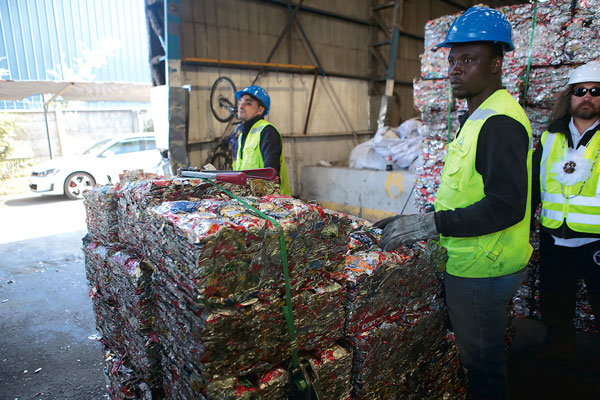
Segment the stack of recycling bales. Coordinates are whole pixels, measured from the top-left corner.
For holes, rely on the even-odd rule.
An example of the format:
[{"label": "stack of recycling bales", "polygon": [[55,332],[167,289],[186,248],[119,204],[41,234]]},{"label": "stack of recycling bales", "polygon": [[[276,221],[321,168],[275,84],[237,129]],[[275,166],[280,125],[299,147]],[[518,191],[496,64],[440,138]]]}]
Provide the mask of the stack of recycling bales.
[{"label": "stack of recycling bales", "polygon": [[[156,175],[135,171],[126,171],[121,176],[121,183],[116,186],[96,187],[85,193],[86,219],[88,231],[83,248],[86,259],[86,269],[92,302],[96,315],[96,324],[105,346],[105,372],[109,386],[109,393],[113,399],[146,398],[151,395],[160,396],[162,389],[161,355],[159,341],[154,329],[154,295],[152,279],[154,268],[137,244],[143,243],[139,238],[139,233],[128,230],[129,226],[122,210],[123,194],[128,188],[148,182],[152,182],[161,188],[161,196],[145,197],[147,206],[161,202],[166,196],[192,196],[201,182],[194,181],[158,180]],[[130,218],[143,218],[142,208],[128,210],[136,215]],[[185,190],[174,190],[172,186],[185,188]]]},{"label": "stack of recycling bales", "polygon": [[[551,1],[516,5],[499,8],[512,24],[515,50],[506,54],[503,64],[503,82],[509,92],[523,105],[531,123],[535,146],[548,124],[550,112],[556,93],[564,89],[572,70],[581,64],[600,59],[600,32],[599,28],[600,0],[549,0]],[[446,150],[446,145],[457,131],[459,114],[466,111],[466,104],[461,100],[452,99],[447,74],[447,56],[449,49],[437,49],[434,44],[443,42],[451,24],[461,14],[456,14],[429,21],[425,28],[425,47],[422,59],[420,79],[414,82],[414,101],[423,118],[422,134],[426,139],[421,157],[423,164],[416,174],[416,186],[417,206],[421,212],[432,211]],[[535,232],[533,239],[535,250],[529,265],[527,283],[520,289],[515,301],[515,313],[520,316],[540,316],[538,298],[539,291],[537,267],[539,257],[537,253],[538,236]],[[576,324],[580,329],[597,332],[599,327],[594,325],[582,285],[578,293]],[[535,28],[533,24],[534,9],[536,13]],[[531,68],[527,72],[528,62]]]},{"label": "stack of recycling bales", "polygon": [[[289,357],[289,340],[281,308],[284,304],[281,287],[282,276],[279,258],[279,231],[286,231],[291,274],[298,277],[291,282],[298,346],[315,367],[332,380],[325,386],[333,398],[348,398],[353,354],[335,343],[343,335],[345,290],[331,278],[342,271],[347,239],[352,221],[344,216],[288,198],[275,198],[256,203],[259,208],[281,222],[282,229],[239,208],[238,203],[219,199],[211,185],[187,180],[143,180],[125,183],[118,189],[121,247],[128,247],[145,254],[152,262],[155,314],[152,319],[165,353],[163,360],[167,398],[200,398],[212,392],[214,398],[230,389],[232,394],[239,392],[241,387],[251,388],[243,391],[258,398],[284,398],[289,386],[289,375],[277,365]],[[111,271],[108,254],[101,258],[102,264],[92,262],[96,257],[92,251],[101,245],[95,242],[86,252],[90,282],[103,282],[113,293],[119,279],[97,275]],[[116,350],[124,347],[135,353],[133,342],[123,340],[122,320],[128,318],[105,308],[103,313],[117,317],[109,324],[114,333],[98,324],[104,341]],[[101,213],[98,208],[107,202],[98,201],[97,188],[87,195],[86,209],[96,220]],[[193,199],[198,201],[166,201],[172,199]],[[133,370],[140,371],[140,365],[129,364]],[[208,223],[208,231],[202,232],[203,223]],[[96,312],[103,307],[94,302]],[[121,297],[112,295],[112,302]],[[247,190],[241,194],[254,194]],[[96,229],[91,225],[90,234]]]},{"label": "stack of recycling bales", "polygon": [[[110,398],[123,399],[147,396],[186,399],[206,398],[287,399],[293,386],[290,365],[291,347],[288,326],[282,310],[286,306],[280,240],[284,232],[289,268],[293,319],[300,359],[314,371],[315,383],[323,399],[378,398],[423,398],[462,397],[456,348],[446,332],[446,315],[440,298],[439,267],[444,261],[430,255],[439,253],[420,244],[388,253],[376,249],[380,231],[368,227],[370,223],[285,196],[273,195],[278,187],[253,181],[246,186],[221,185],[267,216],[263,218],[204,181],[180,179],[131,179],[111,189],[95,188],[85,196],[88,216],[90,235],[84,246],[86,262],[98,327],[107,346],[106,363]],[[99,220],[113,221],[118,219],[117,242],[103,243],[97,230],[106,228]],[[155,387],[161,381],[163,393]],[[110,202],[103,193],[111,193]]]},{"label": "stack of recycling bales", "polygon": [[162,377],[160,361],[160,347],[152,326],[153,308],[153,298],[152,281],[153,267],[132,248],[119,241],[118,206],[118,187],[107,186],[94,188],[85,193],[86,219],[89,234],[84,238],[83,247],[91,299],[96,313],[96,324],[105,347],[105,373],[108,383],[108,391],[113,399],[130,399],[146,397],[162,392]]},{"label": "stack of recycling bales", "polygon": [[88,236],[84,240],[85,263],[90,295],[96,316],[96,327],[101,334],[105,353],[105,372],[108,383],[108,390],[112,399],[131,399],[143,397],[143,393],[159,392],[162,386],[157,342],[153,338],[150,327],[150,319],[152,298],[149,292],[151,274],[148,270],[149,266],[138,258],[127,253],[117,243],[106,245],[92,239]]}]

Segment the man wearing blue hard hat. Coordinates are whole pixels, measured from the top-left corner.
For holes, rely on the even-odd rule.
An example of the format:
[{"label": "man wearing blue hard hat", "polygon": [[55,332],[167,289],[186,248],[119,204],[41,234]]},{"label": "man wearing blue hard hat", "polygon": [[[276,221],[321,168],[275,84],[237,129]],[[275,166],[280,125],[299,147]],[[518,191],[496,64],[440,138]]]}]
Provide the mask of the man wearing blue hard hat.
[{"label": "man wearing blue hard hat", "polygon": [[238,117],[242,120],[241,133],[238,138],[237,149],[233,166],[233,170],[240,170],[270,167],[275,169],[280,179],[280,193],[287,195],[291,194],[283,150],[281,135],[274,125],[263,119],[270,112],[270,96],[263,88],[253,85],[236,92],[235,95],[238,100]]},{"label": "man wearing blue hard hat", "polygon": [[435,212],[391,217],[375,223],[384,230],[379,246],[388,251],[408,242],[439,237],[439,243],[447,249],[448,257],[444,279],[446,301],[462,364],[466,367],[469,383],[467,399],[507,399],[507,378],[505,348],[505,330],[507,326],[507,306],[524,278],[524,271],[533,250],[529,242],[531,182],[531,127],[524,110],[502,85],[502,65],[504,52],[513,50],[511,24],[500,11],[484,7],[472,7],[454,21],[444,41],[436,46],[450,48],[448,74],[454,97],[467,99],[468,113],[459,117],[460,129],[449,146],[434,207]]}]

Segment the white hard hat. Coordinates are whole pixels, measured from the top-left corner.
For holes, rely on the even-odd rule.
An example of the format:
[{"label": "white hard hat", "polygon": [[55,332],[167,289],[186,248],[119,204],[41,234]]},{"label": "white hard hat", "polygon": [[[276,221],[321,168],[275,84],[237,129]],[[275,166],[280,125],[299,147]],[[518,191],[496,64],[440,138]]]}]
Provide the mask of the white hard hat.
[{"label": "white hard hat", "polygon": [[571,74],[568,83],[569,85],[586,82],[600,82],[600,62],[590,62],[586,64],[575,69]]}]

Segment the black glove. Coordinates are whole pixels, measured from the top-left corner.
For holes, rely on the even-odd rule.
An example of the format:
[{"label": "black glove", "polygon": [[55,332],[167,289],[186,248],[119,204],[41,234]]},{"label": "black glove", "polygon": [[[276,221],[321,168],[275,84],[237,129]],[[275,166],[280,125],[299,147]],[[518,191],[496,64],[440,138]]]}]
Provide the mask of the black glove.
[{"label": "black glove", "polygon": [[386,218],[375,223],[374,227],[384,230],[378,246],[385,251],[391,251],[403,244],[407,244],[426,239],[436,239],[440,237],[435,224],[434,212],[430,212],[424,214],[400,215]]}]

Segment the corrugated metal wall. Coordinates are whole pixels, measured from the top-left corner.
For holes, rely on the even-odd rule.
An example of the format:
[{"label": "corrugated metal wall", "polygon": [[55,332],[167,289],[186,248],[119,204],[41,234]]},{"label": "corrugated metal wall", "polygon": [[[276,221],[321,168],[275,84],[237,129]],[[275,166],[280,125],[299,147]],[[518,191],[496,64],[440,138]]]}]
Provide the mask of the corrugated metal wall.
[{"label": "corrugated metal wall", "polygon": [[[14,80],[91,80],[99,82],[151,82],[148,55],[148,38],[143,0],[0,0],[0,78]],[[41,108],[41,95],[17,102],[0,101],[0,109]]]}]

